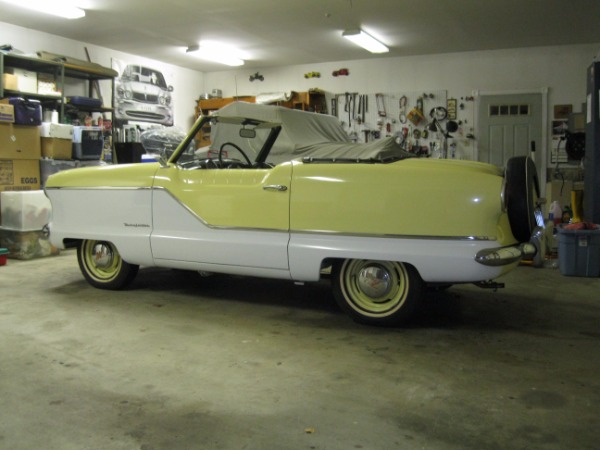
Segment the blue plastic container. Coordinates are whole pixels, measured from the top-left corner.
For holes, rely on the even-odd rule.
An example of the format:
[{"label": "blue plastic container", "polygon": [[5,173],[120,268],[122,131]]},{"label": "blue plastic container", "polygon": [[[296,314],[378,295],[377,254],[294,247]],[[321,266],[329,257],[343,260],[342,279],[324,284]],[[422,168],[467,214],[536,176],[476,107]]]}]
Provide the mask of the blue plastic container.
[{"label": "blue plastic container", "polygon": [[558,233],[559,247],[558,245],[559,266],[561,274],[567,276],[596,277],[600,277],[600,228],[593,230],[569,230],[559,226]]}]

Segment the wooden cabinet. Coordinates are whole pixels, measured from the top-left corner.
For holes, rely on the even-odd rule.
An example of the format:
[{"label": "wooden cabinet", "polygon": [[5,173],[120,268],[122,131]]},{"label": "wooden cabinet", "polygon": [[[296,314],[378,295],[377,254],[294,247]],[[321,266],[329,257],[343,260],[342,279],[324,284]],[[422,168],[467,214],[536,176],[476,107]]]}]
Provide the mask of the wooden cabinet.
[{"label": "wooden cabinet", "polygon": [[315,89],[305,92],[293,92],[291,99],[287,102],[277,102],[281,106],[306,111],[325,114],[327,113],[327,106],[324,92],[320,90]]}]

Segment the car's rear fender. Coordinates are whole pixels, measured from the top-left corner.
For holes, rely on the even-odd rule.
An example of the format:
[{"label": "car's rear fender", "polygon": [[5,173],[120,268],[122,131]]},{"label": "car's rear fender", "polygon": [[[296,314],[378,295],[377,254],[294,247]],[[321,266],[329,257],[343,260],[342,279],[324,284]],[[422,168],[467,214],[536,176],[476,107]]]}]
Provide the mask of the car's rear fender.
[{"label": "car's rear fender", "polygon": [[292,279],[302,281],[317,281],[320,277],[320,272],[325,261],[336,259],[368,259],[403,262],[414,266],[425,282],[451,282],[456,283],[488,280],[496,278],[515,266],[517,262],[505,265],[492,267],[476,262],[475,257],[481,250],[500,247],[498,241],[441,238],[429,237],[363,237],[331,234],[297,233],[291,235],[289,247],[289,265]]}]

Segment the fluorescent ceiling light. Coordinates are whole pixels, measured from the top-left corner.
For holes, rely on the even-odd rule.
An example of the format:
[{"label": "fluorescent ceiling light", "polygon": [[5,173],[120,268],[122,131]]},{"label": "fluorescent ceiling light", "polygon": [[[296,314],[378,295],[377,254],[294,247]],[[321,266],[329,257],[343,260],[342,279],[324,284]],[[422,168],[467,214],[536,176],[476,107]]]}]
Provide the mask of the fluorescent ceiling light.
[{"label": "fluorescent ceiling light", "polygon": [[13,4],[19,7],[25,8],[39,12],[53,15],[69,19],[76,19],[85,17],[85,10],[82,9],[75,6],[73,1],[65,0],[54,0],[50,1],[46,0],[3,0],[4,2]]},{"label": "fluorescent ceiling light", "polygon": [[358,28],[353,30],[347,30],[343,32],[342,36],[351,41],[355,44],[360,46],[372,53],[384,53],[389,51],[388,47],[383,44],[368,34]]},{"label": "fluorescent ceiling light", "polygon": [[243,60],[239,50],[222,44],[211,42],[205,42],[199,45],[194,45],[187,48],[185,53],[191,53],[200,58],[223,64],[230,66],[240,66],[244,65],[244,60]]}]

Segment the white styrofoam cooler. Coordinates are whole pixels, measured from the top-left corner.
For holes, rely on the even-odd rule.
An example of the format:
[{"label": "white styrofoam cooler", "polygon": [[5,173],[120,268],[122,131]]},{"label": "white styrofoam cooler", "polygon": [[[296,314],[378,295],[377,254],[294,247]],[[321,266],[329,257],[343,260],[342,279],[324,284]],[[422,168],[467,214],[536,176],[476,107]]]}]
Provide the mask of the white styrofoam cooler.
[{"label": "white styrofoam cooler", "polygon": [[41,137],[73,140],[74,128],[72,125],[66,124],[62,124],[47,122],[43,122],[41,126],[40,133]]}]

